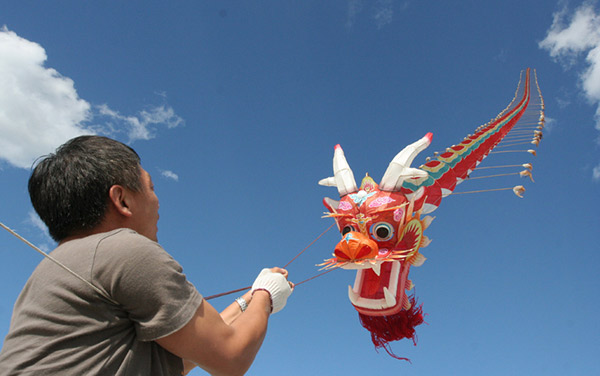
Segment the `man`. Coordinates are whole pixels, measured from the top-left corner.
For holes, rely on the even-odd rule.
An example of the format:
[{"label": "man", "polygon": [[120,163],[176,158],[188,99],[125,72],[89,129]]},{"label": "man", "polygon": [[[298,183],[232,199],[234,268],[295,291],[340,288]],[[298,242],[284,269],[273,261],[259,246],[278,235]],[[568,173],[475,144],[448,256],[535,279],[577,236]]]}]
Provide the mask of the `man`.
[{"label": "man", "polygon": [[265,338],[269,315],[282,309],[294,286],[287,281],[287,271],[279,268],[265,269],[260,273],[251,290],[219,314],[186,279],[181,267],[157,242],[158,200],[149,174],[141,167],[139,157],[133,149],[119,142],[100,136],[81,136],[67,142],[35,167],[29,181],[29,191],[33,206],[59,245],[50,255],[72,272],[66,270],[50,260],[44,259],[34,271],[15,304],[9,331],[0,354],[0,375],[176,375],[185,374],[196,365],[215,375],[236,375],[246,373]]}]

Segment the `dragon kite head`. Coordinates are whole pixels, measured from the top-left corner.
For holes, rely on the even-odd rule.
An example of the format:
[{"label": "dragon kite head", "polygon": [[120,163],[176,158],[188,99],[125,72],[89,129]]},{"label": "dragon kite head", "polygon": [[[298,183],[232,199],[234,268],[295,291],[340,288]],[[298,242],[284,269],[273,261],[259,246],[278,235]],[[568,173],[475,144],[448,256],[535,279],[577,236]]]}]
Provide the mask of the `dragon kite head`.
[{"label": "dragon kite head", "polygon": [[421,218],[421,207],[425,201],[421,192],[404,193],[402,187],[405,182],[418,185],[429,176],[426,171],[409,167],[414,158],[431,143],[433,134],[429,133],[424,137],[403,149],[391,162],[379,185],[367,174],[359,189],[340,145],[336,145],[333,162],[334,176],[321,180],[318,184],[338,187],[340,201],[324,198],[324,204],[329,211],[326,216],[334,218],[340,231],[342,238],[335,248],[333,256],[320,265],[329,268],[357,269],[354,287],[349,287],[349,299],[359,314],[362,324],[371,332],[373,341],[377,347],[384,347],[389,353],[388,342],[405,338],[414,339],[414,327],[423,322],[421,308],[416,306],[414,299],[407,296],[407,291],[412,290],[412,283],[408,278],[410,266],[419,266],[426,260],[418,251],[430,242],[423,234],[423,230],[430,224],[432,217]]}]

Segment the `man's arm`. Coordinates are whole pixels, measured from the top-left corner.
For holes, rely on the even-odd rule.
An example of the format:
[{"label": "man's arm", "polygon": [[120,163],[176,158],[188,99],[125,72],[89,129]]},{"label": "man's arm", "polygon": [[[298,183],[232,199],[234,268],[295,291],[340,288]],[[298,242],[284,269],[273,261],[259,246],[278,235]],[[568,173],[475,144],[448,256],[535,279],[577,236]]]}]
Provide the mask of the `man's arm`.
[{"label": "man's arm", "polygon": [[243,375],[251,365],[265,337],[269,315],[282,309],[293,289],[293,284],[287,281],[287,271],[281,268],[263,269],[252,286],[252,291],[247,293],[243,297],[249,302],[248,307],[242,314],[238,304],[234,303],[228,307],[220,314],[207,302],[203,301],[192,318],[183,328],[172,334],[156,340],[157,343],[170,352],[184,359],[184,375],[193,368],[194,363],[214,375]]},{"label": "man's arm", "polygon": [[[227,307],[222,311],[221,311],[220,315],[225,322],[225,323],[230,324],[234,322],[242,313],[240,305],[235,301]],[[246,302],[249,305],[252,299],[252,294],[250,290],[241,296]]]},{"label": "man's arm", "polygon": [[216,310],[204,300],[192,318],[181,330],[155,341],[169,352],[196,364],[213,375],[243,375],[251,365],[264,339],[271,308],[271,300],[268,292],[260,290],[254,293],[252,300],[244,314],[239,316],[231,325],[227,325]]},{"label": "man's arm", "polygon": [[[224,322],[229,325],[243,313],[240,306],[237,302],[233,302],[220,313],[220,315]],[[197,365],[193,362],[185,359],[183,360],[184,366],[184,370],[183,375],[187,375]],[[246,302],[248,305],[251,301],[252,297],[251,289],[241,296]]]}]

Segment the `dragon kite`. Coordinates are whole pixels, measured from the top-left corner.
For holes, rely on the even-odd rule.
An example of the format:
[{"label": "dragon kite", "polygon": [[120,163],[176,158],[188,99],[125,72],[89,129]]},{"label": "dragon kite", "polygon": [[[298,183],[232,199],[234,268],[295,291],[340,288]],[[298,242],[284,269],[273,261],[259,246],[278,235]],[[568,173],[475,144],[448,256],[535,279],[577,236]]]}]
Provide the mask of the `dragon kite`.
[{"label": "dragon kite", "polygon": [[[541,139],[545,120],[543,100],[535,71],[527,69],[521,76],[514,99],[498,116],[478,128],[459,143],[437,153],[419,168],[410,167],[414,158],[432,143],[432,133],[407,146],[393,158],[378,185],[367,173],[359,188],[339,144],[335,146],[333,162],[334,176],[321,180],[318,184],[338,187],[340,201],[326,198],[322,201],[328,210],[326,217],[333,217],[343,238],[335,247],[333,257],[319,265],[327,268],[357,269],[354,287],[349,286],[349,299],[358,313],[362,325],[371,332],[371,338],[377,349],[382,347],[395,358],[389,347],[389,342],[407,338],[415,341],[415,327],[423,322],[423,313],[414,296],[406,295],[413,287],[409,274],[411,266],[421,266],[426,259],[419,251],[431,242],[423,233],[434,218],[424,215],[435,211],[443,198],[452,194],[458,184],[468,179],[484,158],[503,140],[509,140],[511,146],[524,143],[538,145]],[[531,177],[531,163],[521,165],[526,169],[516,174]],[[525,189],[521,185],[510,188],[521,198]],[[535,150],[523,150],[535,156]],[[530,93],[535,85],[537,93]]]}]

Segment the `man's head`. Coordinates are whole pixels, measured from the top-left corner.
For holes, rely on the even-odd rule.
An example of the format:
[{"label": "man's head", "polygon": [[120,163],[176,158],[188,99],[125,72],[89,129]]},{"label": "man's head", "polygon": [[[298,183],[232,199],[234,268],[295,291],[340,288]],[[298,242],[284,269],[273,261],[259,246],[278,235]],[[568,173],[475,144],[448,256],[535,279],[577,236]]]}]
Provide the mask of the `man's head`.
[{"label": "man's head", "polygon": [[69,141],[57,149],[55,153],[44,157],[35,167],[29,180],[28,188],[33,206],[40,217],[48,227],[51,236],[57,241],[93,229],[104,219],[109,201],[109,192],[114,185],[119,185],[132,192],[140,192],[142,188],[140,158],[132,148],[115,140],[99,136],[80,136]]}]

